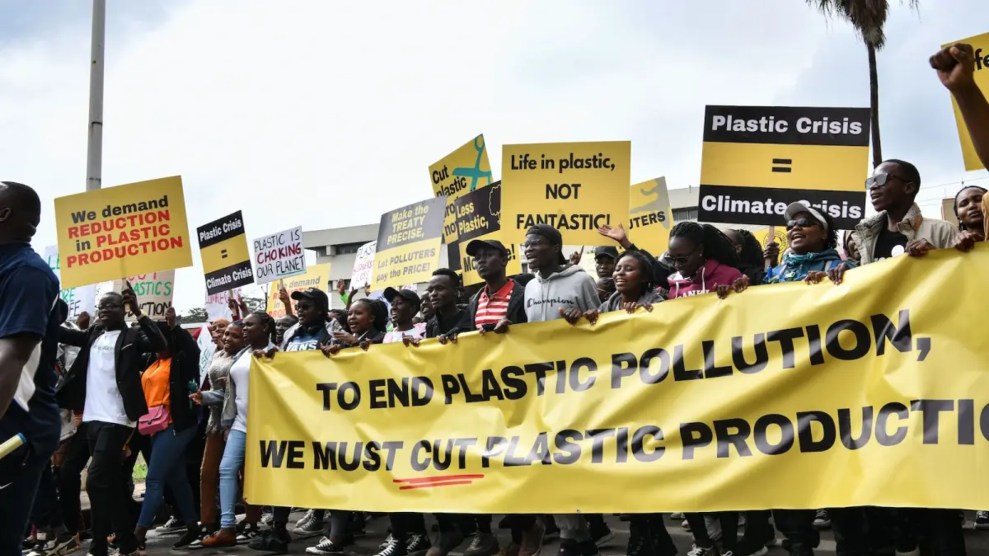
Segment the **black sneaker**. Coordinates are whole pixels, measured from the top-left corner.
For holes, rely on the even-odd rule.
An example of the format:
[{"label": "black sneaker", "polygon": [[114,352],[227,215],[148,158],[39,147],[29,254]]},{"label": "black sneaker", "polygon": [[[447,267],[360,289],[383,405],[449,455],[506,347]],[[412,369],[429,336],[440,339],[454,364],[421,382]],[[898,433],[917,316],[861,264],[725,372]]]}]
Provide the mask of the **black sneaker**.
[{"label": "black sneaker", "polygon": [[244,544],[248,544],[256,538],[261,535],[261,531],[258,525],[243,522],[237,526],[237,531],[238,531],[236,539],[238,545]]},{"label": "black sneaker", "polygon": [[398,539],[392,537],[390,541],[375,555],[378,556],[407,556],[409,553],[407,548],[411,543],[407,544]]},{"label": "black sneaker", "polygon": [[586,540],[578,542],[578,549],[581,555],[582,556],[599,556],[599,551],[597,546],[593,540]]},{"label": "black sneaker", "polygon": [[63,532],[57,536],[46,545],[46,556],[64,556],[81,549],[81,544],[78,535],[72,534],[67,532]]},{"label": "black sneaker", "polygon": [[200,538],[202,533],[202,529],[197,523],[193,523],[188,526],[184,535],[177,540],[173,545],[173,548],[180,548],[188,546]]},{"label": "black sneaker", "polygon": [[589,532],[594,542],[597,547],[602,547],[606,545],[615,538],[614,532],[602,521],[593,522]]},{"label": "black sneaker", "polygon": [[989,529],[989,511],[985,510],[976,512],[975,528],[980,530]]},{"label": "black sneaker", "polygon": [[458,526],[445,531],[441,531],[436,545],[434,545],[425,552],[426,556],[446,556],[451,552],[466,539]]},{"label": "black sneaker", "polygon": [[285,530],[279,532],[275,531],[268,532],[257,537],[248,544],[249,549],[270,553],[279,554],[286,554],[288,551],[288,545],[291,541],[291,538]]},{"label": "black sneaker", "polygon": [[412,554],[418,552],[423,552],[423,553],[431,547],[431,542],[427,534],[414,534],[409,536],[407,541],[405,544],[405,549],[407,554]]},{"label": "black sneaker", "polygon": [[186,525],[175,517],[171,517],[167,522],[154,530],[159,534],[171,534],[180,532],[186,529]]},{"label": "black sneaker", "polygon": [[333,555],[341,555],[344,551],[344,547],[335,543],[329,538],[329,537],[325,536],[314,546],[309,547],[305,550],[307,554],[320,555],[326,556]]},{"label": "black sneaker", "polygon": [[572,539],[564,539],[560,542],[560,546],[558,554],[560,556],[582,556],[578,542]]},{"label": "black sneaker", "polygon": [[498,554],[500,548],[497,540],[493,534],[487,533],[476,532],[473,536],[468,546],[464,552],[464,556],[493,556]]},{"label": "black sneaker", "polygon": [[638,520],[630,522],[629,533],[629,538],[627,550],[627,556],[656,556],[656,547],[648,526]]},{"label": "black sneaker", "polygon": [[320,534],[323,530],[323,519],[314,511],[310,511],[297,523],[293,532],[303,538],[310,537]]},{"label": "black sneaker", "polygon": [[813,523],[813,527],[818,530],[829,529],[831,528],[831,521],[830,516],[828,510],[824,509],[821,509],[816,511]]}]

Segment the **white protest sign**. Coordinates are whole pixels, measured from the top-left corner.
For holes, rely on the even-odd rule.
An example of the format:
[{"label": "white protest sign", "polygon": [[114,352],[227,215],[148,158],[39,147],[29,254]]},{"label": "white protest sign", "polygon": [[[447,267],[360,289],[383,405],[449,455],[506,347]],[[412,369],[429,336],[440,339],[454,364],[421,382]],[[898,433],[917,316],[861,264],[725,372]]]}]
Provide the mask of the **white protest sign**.
[{"label": "white protest sign", "polygon": [[[137,299],[141,313],[156,321],[164,320],[167,309],[172,306],[175,270],[161,271],[127,277],[127,281],[131,284]],[[123,280],[115,280],[113,284],[113,291],[121,292],[124,288]],[[128,321],[137,320],[128,315]]]},{"label": "white protest sign", "polygon": [[207,296],[205,304],[205,308],[209,320],[213,321],[217,319],[221,319],[232,320],[232,314],[229,305],[229,301],[232,295],[236,300],[239,296],[239,288],[225,291]]},{"label": "white protest sign", "polygon": [[258,285],[266,284],[279,279],[305,273],[306,269],[306,263],[304,249],[302,243],[302,227],[297,227],[253,240],[255,280]]},{"label": "white protest sign", "polygon": [[362,288],[370,285],[372,271],[377,241],[373,241],[363,245],[358,249],[351,277],[351,288]]},{"label": "white protest sign", "polygon": [[199,362],[200,376],[199,384],[202,385],[209,367],[211,360],[217,349],[216,345],[212,340],[211,333],[207,324],[204,324],[200,329],[199,335],[197,339],[197,343],[200,349],[200,360]]},{"label": "white protest sign", "polygon": [[[67,289],[60,290],[60,297],[65,301],[68,306],[68,315],[67,320],[75,320],[82,312],[86,312],[91,316],[95,316],[95,311],[97,292],[97,285],[90,285]],[[44,249],[43,257],[54,273],[60,278],[60,272],[57,246],[49,246]]]}]

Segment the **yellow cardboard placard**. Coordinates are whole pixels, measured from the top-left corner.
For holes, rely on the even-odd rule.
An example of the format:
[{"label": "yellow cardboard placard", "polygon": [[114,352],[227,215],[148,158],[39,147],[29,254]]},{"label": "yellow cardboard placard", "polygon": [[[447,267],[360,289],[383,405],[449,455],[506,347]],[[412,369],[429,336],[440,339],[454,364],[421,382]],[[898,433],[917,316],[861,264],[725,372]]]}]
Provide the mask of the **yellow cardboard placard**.
[{"label": "yellow cardboard placard", "polygon": [[661,177],[630,186],[629,195],[629,219],[626,227],[630,240],[637,246],[647,251],[654,256],[659,257],[667,250],[670,231],[674,224],[672,210],[665,178]]},{"label": "yellow cardboard placard", "polygon": [[267,300],[267,311],[272,317],[277,318],[285,316],[286,312],[284,306],[278,298],[279,286],[283,286],[289,294],[312,287],[320,289],[327,293],[328,298],[338,294],[328,283],[330,279],[331,263],[324,263],[308,266],[304,274],[284,278],[275,283],[269,284]]},{"label": "yellow cardboard placard", "polygon": [[561,232],[564,245],[612,245],[611,240],[598,234],[597,229],[603,225],[615,225],[626,220],[628,215],[627,190],[630,180],[630,141],[605,142],[504,145],[502,157],[502,229],[508,238],[514,236],[516,242],[521,243],[528,228],[535,224],[550,224]]},{"label": "yellow cardboard placard", "polygon": [[443,225],[446,202],[443,196],[405,206],[383,214],[380,222],[372,273],[372,290],[380,291],[389,286],[398,287],[409,284],[428,281],[433,273],[439,266],[443,232]]},{"label": "yellow cardboard placard", "polygon": [[[977,85],[984,95],[989,99],[989,33],[983,34],[944,44],[941,48],[958,43],[967,43],[973,47],[975,58],[975,69],[974,78]],[[968,129],[963,119],[956,101],[951,95],[952,104],[958,130],[964,164],[966,171],[976,171],[985,168],[975,151]]]},{"label": "yellow cardboard placard", "polygon": [[192,262],[181,177],[175,176],[122,185],[54,199],[62,288],[70,288],[145,273],[191,266]]},{"label": "yellow cardboard placard", "polygon": [[451,243],[458,238],[454,222],[453,204],[456,199],[479,188],[489,185],[493,182],[492,173],[488,159],[486,146],[483,135],[477,136],[443,158],[429,166],[429,170],[434,196],[439,197],[445,196],[447,200],[444,222],[444,242]]},{"label": "yellow cardboard placard", "polygon": [[[596,325],[558,321],[513,325],[508,334],[463,333],[455,344],[426,340],[417,347],[399,343],[344,350],[328,360],[319,352],[282,354],[252,361],[245,473],[246,498],[255,505],[323,507],[380,512],[519,513],[649,512],[864,506],[943,508],[977,508],[989,506],[989,492],[980,481],[989,452],[989,334],[966,323],[984,322],[984,305],[958,301],[980,298],[989,269],[989,245],[981,244],[971,254],[939,249],[922,258],[896,257],[847,272],[843,285],[793,283],[750,288],[723,301],[710,294],[659,303],[651,312],[604,314]],[[824,469],[853,471],[836,481],[807,481]],[[635,484],[636,496],[615,496]]]}]

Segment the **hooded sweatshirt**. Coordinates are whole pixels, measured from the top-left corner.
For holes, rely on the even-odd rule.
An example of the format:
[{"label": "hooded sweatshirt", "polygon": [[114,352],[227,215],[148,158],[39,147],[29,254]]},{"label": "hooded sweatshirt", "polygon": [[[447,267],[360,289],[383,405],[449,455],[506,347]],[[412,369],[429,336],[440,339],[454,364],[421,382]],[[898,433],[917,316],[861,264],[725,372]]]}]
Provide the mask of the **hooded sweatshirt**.
[{"label": "hooded sweatshirt", "polygon": [[670,285],[668,299],[704,294],[714,291],[718,285],[730,285],[741,276],[741,272],[735,268],[711,259],[705,262],[695,273],[693,278],[684,278],[680,272],[676,272],[667,279]]},{"label": "hooded sweatshirt", "polygon": [[[762,282],[766,284],[770,284],[799,281],[803,280],[810,271],[820,271],[825,272],[836,267],[843,262],[838,252],[834,249],[829,249],[824,251],[816,253],[796,254],[791,251],[786,253],[781,264],[768,270]],[[846,263],[850,268],[855,266],[854,261],[850,260]]]},{"label": "hooded sweatshirt", "polygon": [[525,286],[524,305],[528,322],[541,322],[560,318],[560,309],[578,308],[581,312],[597,308],[600,303],[595,285],[595,280],[580,267],[571,265],[544,278],[539,273]]}]

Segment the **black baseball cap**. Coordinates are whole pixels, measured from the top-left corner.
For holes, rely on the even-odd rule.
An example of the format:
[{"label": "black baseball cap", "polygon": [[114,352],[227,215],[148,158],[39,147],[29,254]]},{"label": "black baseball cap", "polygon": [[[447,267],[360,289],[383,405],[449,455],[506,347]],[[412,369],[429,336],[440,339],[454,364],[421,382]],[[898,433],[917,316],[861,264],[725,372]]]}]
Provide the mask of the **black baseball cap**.
[{"label": "black baseball cap", "polygon": [[313,287],[311,287],[306,289],[292,292],[290,297],[295,300],[307,299],[315,302],[320,308],[328,309],[329,305],[328,295],[320,289]]},{"label": "black baseball cap", "polygon": [[421,300],[417,293],[411,290],[405,289],[400,290],[392,287],[389,287],[384,290],[383,295],[388,302],[392,303],[395,297],[400,297],[418,307],[421,306]]},{"label": "black baseball cap", "polygon": [[614,260],[618,260],[619,254],[617,248],[612,246],[597,246],[595,250],[594,256],[595,260],[600,257],[605,256],[612,258]]},{"label": "black baseball cap", "polygon": [[472,257],[476,257],[478,253],[482,248],[488,248],[493,249],[507,256],[510,252],[499,240],[486,240],[476,239],[469,242],[466,248],[466,253]]},{"label": "black baseball cap", "polygon": [[549,240],[551,245],[562,245],[562,235],[557,229],[547,224],[538,224],[531,227],[526,231],[526,235],[539,235]]}]

